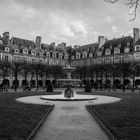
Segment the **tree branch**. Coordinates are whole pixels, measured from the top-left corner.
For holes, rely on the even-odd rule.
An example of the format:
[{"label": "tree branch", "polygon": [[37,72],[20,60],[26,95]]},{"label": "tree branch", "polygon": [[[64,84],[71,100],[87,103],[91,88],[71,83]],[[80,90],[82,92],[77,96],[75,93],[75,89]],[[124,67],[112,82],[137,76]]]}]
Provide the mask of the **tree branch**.
[{"label": "tree branch", "polygon": [[[129,21],[134,21],[135,20],[137,15],[137,11],[139,3],[140,0],[127,0],[127,2],[123,3],[128,6],[129,6],[129,10],[131,11],[129,14],[131,17]],[[106,2],[112,3],[113,4],[117,2],[119,2],[119,0],[103,0]]]}]

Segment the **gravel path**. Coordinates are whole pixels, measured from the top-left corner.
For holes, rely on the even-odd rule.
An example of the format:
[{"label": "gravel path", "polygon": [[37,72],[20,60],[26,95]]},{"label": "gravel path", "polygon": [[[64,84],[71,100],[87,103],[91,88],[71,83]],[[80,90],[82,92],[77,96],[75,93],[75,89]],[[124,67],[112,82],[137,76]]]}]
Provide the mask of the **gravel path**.
[{"label": "gravel path", "polygon": [[36,135],[34,139],[35,140],[107,140],[109,139],[105,133],[102,130],[95,120],[88,112],[85,107],[85,104],[89,103],[87,102],[80,101],[78,102],[55,102],[55,107],[51,114],[48,117],[46,121]]}]

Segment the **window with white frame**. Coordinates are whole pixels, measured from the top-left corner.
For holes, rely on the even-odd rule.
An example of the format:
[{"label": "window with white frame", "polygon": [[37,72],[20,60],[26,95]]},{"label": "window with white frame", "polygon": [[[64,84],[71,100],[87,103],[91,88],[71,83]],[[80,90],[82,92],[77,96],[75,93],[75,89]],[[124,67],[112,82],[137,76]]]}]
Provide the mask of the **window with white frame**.
[{"label": "window with white frame", "polygon": [[15,53],[19,53],[19,50],[17,49],[14,50]]},{"label": "window with white frame", "polygon": [[120,48],[116,47],[114,50],[114,54],[119,54],[120,52]]},{"label": "window with white frame", "polygon": [[71,59],[74,59],[74,56],[71,56]]},{"label": "window with white frame", "polygon": [[34,50],[32,50],[32,55],[36,56],[34,55],[36,55],[36,51]]},{"label": "window with white frame", "polygon": [[28,62],[28,57],[24,57],[24,62]]},{"label": "window with white frame", "polygon": [[136,45],[135,47],[135,51],[140,51],[140,45]]},{"label": "window with white frame", "polygon": [[10,50],[7,46],[5,49],[5,52],[9,52]]},{"label": "window with white frame", "polygon": [[26,49],[24,49],[23,52],[24,54],[28,54],[28,50]]},{"label": "window with white frame", "polygon": [[20,61],[20,57],[19,56],[15,56],[14,59],[17,63],[18,62]]},{"label": "window with white frame", "polygon": [[111,54],[111,50],[108,48],[107,50],[106,48],[105,55],[110,55]]},{"label": "window with white frame", "polygon": [[80,53],[77,53],[76,55],[76,59],[80,59]]},{"label": "window with white frame", "polygon": [[0,40],[0,44],[3,44],[2,40]]},{"label": "window with white frame", "polygon": [[89,57],[92,57],[94,55],[91,53],[89,53]]},{"label": "window with white frame", "polygon": [[62,55],[63,54],[59,53],[59,58],[62,59]]},{"label": "window with white frame", "polygon": [[130,50],[129,47],[126,47],[124,50],[125,53],[129,53]]},{"label": "window with white frame", "polygon": [[68,55],[64,55],[64,59],[68,59]]},{"label": "window with white frame", "polygon": [[5,61],[8,61],[8,55],[5,55]]},{"label": "window with white frame", "polygon": [[83,58],[87,58],[87,52],[83,52]]},{"label": "window with white frame", "polygon": [[40,57],[43,57],[43,53],[40,53]]},{"label": "window with white frame", "polygon": [[56,52],[53,52],[53,57],[56,58]]},{"label": "window with white frame", "polygon": [[47,52],[47,57],[50,57],[50,52]]},{"label": "window with white frame", "polygon": [[100,50],[98,53],[98,56],[101,56],[102,54],[102,52]]}]

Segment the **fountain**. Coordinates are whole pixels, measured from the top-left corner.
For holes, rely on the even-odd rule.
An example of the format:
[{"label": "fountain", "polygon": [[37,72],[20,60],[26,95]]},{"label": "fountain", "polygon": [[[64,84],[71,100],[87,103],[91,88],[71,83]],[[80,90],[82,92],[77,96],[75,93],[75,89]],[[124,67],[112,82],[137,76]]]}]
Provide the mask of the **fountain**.
[{"label": "fountain", "polygon": [[71,87],[77,87],[73,85],[78,85],[79,84],[80,86],[80,81],[81,83],[80,79],[72,79],[71,76],[72,72],[76,69],[75,68],[70,66],[70,64],[67,65],[67,66],[63,68],[64,73],[66,73],[67,77],[66,79],[58,79],[57,81],[58,85],[61,85],[62,87],[66,87],[66,90],[64,92],[64,97],[70,98],[74,96],[73,89],[72,91]]},{"label": "fountain", "polygon": [[58,87],[65,88],[66,87],[67,89],[67,86],[75,87],[79,87],[81,82],[81,80],[79,79],[72,79],[71,76],[72,72],[76,69],[75,68],[70,66],[70,64],[67,65],[67,66],[63,68],[64,73],[66,73],[67,77],[66,79],[58,79],[57,82]]}]

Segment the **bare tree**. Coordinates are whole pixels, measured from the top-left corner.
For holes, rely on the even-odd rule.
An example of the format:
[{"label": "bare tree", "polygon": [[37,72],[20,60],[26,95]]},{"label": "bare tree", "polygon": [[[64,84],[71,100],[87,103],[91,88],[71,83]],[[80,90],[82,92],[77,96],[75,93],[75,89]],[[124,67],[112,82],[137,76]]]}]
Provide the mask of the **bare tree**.
[{"label": "bare tree", "polygon": [[[128,6],[130,10],[129,15],[133,16],[130,18],[130,21],[134,21],[136,17],[137,13],[138,6],[139,4],[139,0],[124,0],[124,4]],[[106,2],[112,3],[113,4],[120,1],[121,0],[103,0]]]},{"label": "bare tree", "polygon": [[1,61],[0,64],[0,70],[2,71],[2,75],[3,79],[4,80],[7,75],[8,77],[9,71],[9,63],[6,61]]},{"label": "bare tree", "polygon": [[20,62],[16,61],[18,62],[15,62],[9,63],[9,67],[12,71],[14,76],[14,83],[13,83],[15,91],[17,91],[18,85],[18,76],[23,68],[24,66],[24,64]]}]

